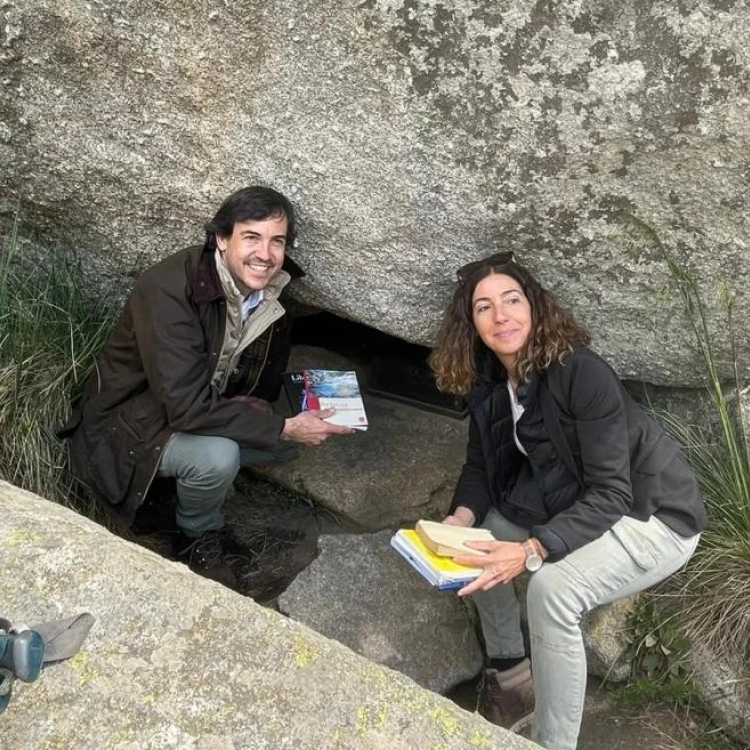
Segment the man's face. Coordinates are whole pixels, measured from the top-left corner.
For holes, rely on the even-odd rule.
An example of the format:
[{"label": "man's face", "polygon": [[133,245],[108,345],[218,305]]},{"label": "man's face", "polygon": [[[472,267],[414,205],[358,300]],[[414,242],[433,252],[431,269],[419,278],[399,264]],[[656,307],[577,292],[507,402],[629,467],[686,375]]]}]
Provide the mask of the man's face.
[{"label": "man's face", "polygon": [[225,262],[240,292],[246,297],[253,292],[264,288],[273,275],[281,268],[285,255],[288,222],[285,216],[280,215],[257,221],[238,222],[234,224],[232,234],[228,237],[216,236],[217,246],[224,256]]}]

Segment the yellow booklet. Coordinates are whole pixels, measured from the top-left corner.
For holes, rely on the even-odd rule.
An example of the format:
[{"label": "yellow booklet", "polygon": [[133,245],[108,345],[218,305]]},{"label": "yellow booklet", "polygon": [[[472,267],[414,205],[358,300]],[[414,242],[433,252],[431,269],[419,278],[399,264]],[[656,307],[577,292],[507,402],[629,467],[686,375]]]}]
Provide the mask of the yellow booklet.
[{"label": "yellow booklet", "polygon": [[480,567],[460,565],[448,557],[436,555],[426,547],[415,530],[411,529],[400,529],[391,540],[391,544],[431,585],[435,586],[440,590],[457,590],[476,578],[483,572]]}]

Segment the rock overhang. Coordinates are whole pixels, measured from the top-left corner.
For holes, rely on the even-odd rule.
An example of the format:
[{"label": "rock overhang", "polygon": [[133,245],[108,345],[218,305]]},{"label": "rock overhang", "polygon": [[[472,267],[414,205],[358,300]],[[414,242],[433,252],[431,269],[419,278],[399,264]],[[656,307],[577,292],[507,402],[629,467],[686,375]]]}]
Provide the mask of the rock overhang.
[{"label": "rock overhang", "polygon": [[[249,182],[270,183],[289,194],[301,210],[302,234],[295,257],[309,274],[293,291],[298,298],[414,342],[432,344],[456,267],[499,246],[513,249],[595,333],[598,348],[625,377],[672,385],[695,385],[703,380],[678,297],[671,292],[668,269],[651,242],[622,220],[632,214],[652,226],[703,288],[714,330],[723,333],[726,320],[717,294],[726,279],[736,291],[735,326],[743,331],[748,319],[748,235],[746,213],[747,94],[750,69],[742,43],[750,31],[749,11],[728,3],[599,5],[559,4],[555,11],[519,0],[491,13],[479,2],[278,3],[272,16],[263,2],[235,6],[200,4],[174,12],[157,0],[139,2],[138,13],[125,1],[82,8],[71,2],[6,0],[4,14],[0,118],[0,187],[11,202],[20,197],[32,220],[62,230],[98,264],[115,274],[199,239],[201,224],[231,190]],[[718,334],[719,357],[728,375],[728,343]],[[738,337],[741,369],[750,363],[745,337]]]}]

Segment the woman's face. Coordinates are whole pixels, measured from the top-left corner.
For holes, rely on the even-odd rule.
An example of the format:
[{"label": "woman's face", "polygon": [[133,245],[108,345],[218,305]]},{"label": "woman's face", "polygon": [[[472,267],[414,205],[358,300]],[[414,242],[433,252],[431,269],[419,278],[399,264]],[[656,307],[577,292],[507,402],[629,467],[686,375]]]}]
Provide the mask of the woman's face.
[{"label": "woman's face", "polygon": [[532,326],[531,306],[520,285],[516,280],[506,274],[491,274],[482,279],[476,286],[472,300],[473,321],[478,334],[486,346],[495,353],[506,368],[510,369],[515,362],[519,351],[525,346],[531,334]]}]

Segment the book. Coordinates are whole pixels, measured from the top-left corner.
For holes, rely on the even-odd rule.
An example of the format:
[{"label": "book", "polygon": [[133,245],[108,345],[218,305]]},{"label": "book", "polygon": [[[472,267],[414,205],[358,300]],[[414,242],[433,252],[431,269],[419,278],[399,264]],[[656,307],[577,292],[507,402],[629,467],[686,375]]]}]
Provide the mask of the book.
[{"label": "book", "polygon": [[343,371],[312,369],[305,369],[303,373],[306,398],[305,410],[335,408],[335,413],[325,420],[333,424],[341,425],[365,431],[369,425],[367,419],[357,377],[355,371]]},{"label": "book", "polygon": [[424,545],[435,554],[441,556],[471,555],[484,556],[487,552],[467,547],[464,542],[484,541],[494,541],[494,537],[488,529],[458,526],[424,520],[420,520],[416,525],[415,529]]},{"label": "book", "polygon": [[302,372],[286,372],[282,374],[282,383],[285,395],[292,413],[295,416],[305,410],[306,403],[306,399],[304,375]]},{"label": "book", "polygon": [[478,567],[461,565],[455,562],[449,557],[439,556],[430,551],[424,544],[416,531],[412,529],[400,529],[391,539],[391,546],[421,575],[433,586],[440,590],[446,590],[453,591],[461,588],[475,579],[482,573],[482,569]]}]

